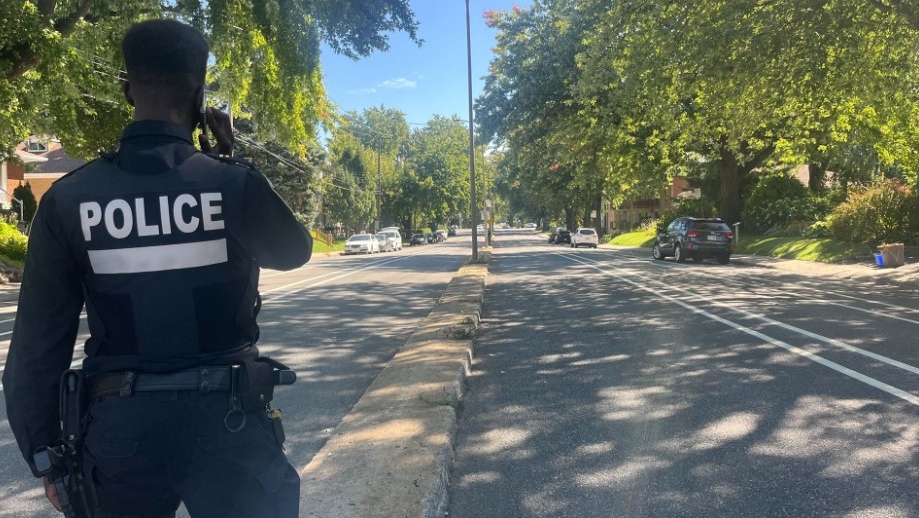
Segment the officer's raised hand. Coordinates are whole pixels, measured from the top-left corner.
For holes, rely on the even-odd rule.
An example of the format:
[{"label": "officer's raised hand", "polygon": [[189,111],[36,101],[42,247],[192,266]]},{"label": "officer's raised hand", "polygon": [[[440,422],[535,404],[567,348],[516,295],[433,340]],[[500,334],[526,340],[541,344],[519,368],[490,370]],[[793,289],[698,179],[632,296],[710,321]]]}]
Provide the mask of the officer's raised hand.
[{"label": "officer's raised hand", "polygon": [[209,132],[212,133],[216,141],[216,146],[212,146],[206,132],[202,132],[199,136],[199,144],[203,152],[231,156],[235,142],[231,120],[229,115],[211,107],[207,107],[205,113],[205,119]]}]

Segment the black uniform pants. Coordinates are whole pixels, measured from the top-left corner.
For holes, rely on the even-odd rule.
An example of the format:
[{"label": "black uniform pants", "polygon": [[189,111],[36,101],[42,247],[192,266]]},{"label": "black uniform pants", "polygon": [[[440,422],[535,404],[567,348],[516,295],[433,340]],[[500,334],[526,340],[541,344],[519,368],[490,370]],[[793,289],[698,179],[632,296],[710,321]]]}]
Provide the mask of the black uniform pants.
[{"label": "black uniform pants", "polygon": [[300,482],[296,470],[290,465],[275,438],[270,421],[263,410],[246,414],[246,426],[236,432],[230,432],[223,421],[230,407],[227,392],[198,393],[194,392],[163,391],[134,393],[131,397],[107,396],[92,402],[85,446],[85,471],[95,482],[100,504],[99,518],[174,517],[181,500],[192,518],[270,518],[297,518]]}]

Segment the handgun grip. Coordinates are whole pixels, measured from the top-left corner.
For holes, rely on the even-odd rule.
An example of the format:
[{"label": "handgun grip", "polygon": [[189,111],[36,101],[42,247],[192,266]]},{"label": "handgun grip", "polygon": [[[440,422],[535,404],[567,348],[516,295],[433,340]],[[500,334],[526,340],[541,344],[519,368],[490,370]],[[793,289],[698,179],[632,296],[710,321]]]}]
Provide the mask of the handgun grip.
[{"label": "handgun grip", "polygon": [[292,385],[297,380],[296,372],[292,370],[276,370],[276,376],[275,385]]}]

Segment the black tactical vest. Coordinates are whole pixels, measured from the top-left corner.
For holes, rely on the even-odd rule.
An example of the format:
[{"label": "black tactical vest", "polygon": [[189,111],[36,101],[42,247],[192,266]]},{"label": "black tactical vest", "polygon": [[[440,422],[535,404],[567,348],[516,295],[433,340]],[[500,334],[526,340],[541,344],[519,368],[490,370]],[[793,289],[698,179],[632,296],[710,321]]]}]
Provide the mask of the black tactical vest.
[{"label": "black tactical vest", "polygon": [[93,370],[93,362],[101,362],[101,370],[138,367],[149,370],[170,370],[184,363],[198,363],[202,357],[240,351],[257,341],[258,329],[255,320],[259,267],[254,258],[253,237],[246,218],[244,189],[258,180],[267,183],[259,173],[240,165],[225,162],[197,152],[176,168],[158,174],[138,175],[119,169],[110,160],[98,159],[54,183],[54,209],[63,222],[66,239],[83,273],[85,300],[91,336],[86,345],[86,370]]}]

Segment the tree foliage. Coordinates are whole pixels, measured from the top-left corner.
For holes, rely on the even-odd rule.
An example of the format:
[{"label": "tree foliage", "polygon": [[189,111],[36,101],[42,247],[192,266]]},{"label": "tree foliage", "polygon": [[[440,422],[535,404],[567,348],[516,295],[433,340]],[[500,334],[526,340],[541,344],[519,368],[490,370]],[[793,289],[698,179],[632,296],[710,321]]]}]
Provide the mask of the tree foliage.
[{"label": "tree foliage", "polygon": [[530,8],[489,14],[490,25],[497,29],[498,44],[484,92],[477,102],[477,117],[485,134],[504,144],[514,169],[506,184],[529,193],[526,201],[552,213],[567,207],[586,211],[600,196],[613,203],[666,186],[672,177],[703,169],[714,172],[720,216],[739,222],[746,179],[760,169],[807,163],[820,165],[814,170],[834,168],[839,181],[863,181],[867,162],[856,157],[873,157],[874,170],[892,171],[912,183],[916,178],[917,109],[919,38],[904,1],[880,0],[859,4],[837,0],[731,0],[659,2],[655,0],[587,1],[535,0]]},{"label": "tree foliage", "polygon": [[413,132],[408,147],[408,169],[415,185],[411,189],[414,193],[413,204],[420,218],[436,227],[468,210],[470,186],[469,181],[469,143],[467,127],[464,122],[455,117],[451,118],[435,116],[426,126]]},{"label": "tree foliage", "polygon": [[390,34],[402,30],[418,43],[416,22],[407,0],[358,0],[345,3],[328,0],[140,0],[125,2],[118,0],[21,0],[0,2],[0,140],[7,151],[29,133],[42,132],[58,135],[71,154],[89,156],[104,148],[112,147],[129,116],[129,109],[121,99],[119,78],[123,65],[119,40],[129,25],[141,19],[167,17],[179,19],[200,28],[209,41],[215,58],[209,77],[213,95],[229,103],[236,115],[251,118],[260,141],[275,141],[303,155],[307,144],[314,140],[316,123],[331,118],[331,106],[323,90],[319,59],[319,43],[324,40],[336,51],[355,58],[388,49]]}]

